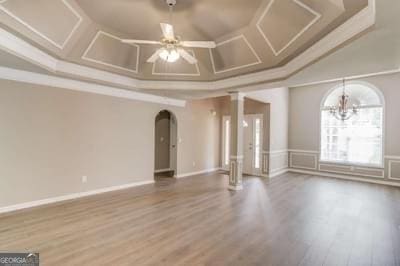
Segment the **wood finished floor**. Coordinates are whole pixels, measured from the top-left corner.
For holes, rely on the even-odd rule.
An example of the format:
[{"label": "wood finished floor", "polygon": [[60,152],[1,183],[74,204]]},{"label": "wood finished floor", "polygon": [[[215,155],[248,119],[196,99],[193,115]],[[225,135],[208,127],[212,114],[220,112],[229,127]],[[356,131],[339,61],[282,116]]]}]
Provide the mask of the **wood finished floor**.
[{"label": "wood finished floor", "polygon": [[0,250],[40,252],[41,265],[336,265],[400,265],[400,189],[384,186],[295,174],[288,174],[269,180],[251,177],[245,178],[243,191],[234,193],[227,190],[228,177],[220,173],[178,180],[161,180],[155,184],[104,194],[46,207],[0,216]]}]

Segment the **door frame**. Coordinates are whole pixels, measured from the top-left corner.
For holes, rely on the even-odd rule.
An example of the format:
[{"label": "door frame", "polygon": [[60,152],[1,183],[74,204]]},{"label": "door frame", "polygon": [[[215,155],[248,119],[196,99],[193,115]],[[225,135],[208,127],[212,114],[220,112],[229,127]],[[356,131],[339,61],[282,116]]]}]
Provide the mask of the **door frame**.
[{"label": "door frame", "polygon": [[[255,163],[254,159],[255,157],[255,153],[253,153],[252,162],[252,173],[245,173],[251,175],[262,176],[262,157],[264,129],[264,114],[247,114],[243,117],[251,117],[253,121],[252,120],[253,132],[253,145],[255,142],[255,132],[256,126],[255,119],[260,119],[260,138],[259,157],[260,161],[259,162],[259,168],[255,168]],[[228,143],[229,147],[228,159],[226,156],[226,144],[227,146],[225,135],[226,137],[226,127],[225,122],[231,120],[231,115],[223,115],[221,123],[222,123],[221,138],[222,142],[221,149],[221,168],[226,171],[229,171],[230,163],[229,164],[230,156],[230,143]],[[229,131],[231,130],[231,123],[229,123]],[[229,141],[231,136],[229,132]],[[227,165],[225,163],[227,159]],[[254,150],[254,144],[253,147]]]}]

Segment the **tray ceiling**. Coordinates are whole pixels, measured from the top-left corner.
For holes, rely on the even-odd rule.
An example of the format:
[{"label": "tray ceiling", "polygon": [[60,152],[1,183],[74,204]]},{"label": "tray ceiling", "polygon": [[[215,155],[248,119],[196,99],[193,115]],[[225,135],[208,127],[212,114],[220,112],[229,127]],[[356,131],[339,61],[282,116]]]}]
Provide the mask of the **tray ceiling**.
[{"label": "tray ceiling", "polygon": [[121,43],[121,38],[130,38],[156,40],[160,39],[159,22],[169,22],[168,8],[163,0],[38,0],[34,1],[18,0],[2,0],[0,4],[0,22],[8,28],[39,48],[60,59],[140,80],[151,80],[214,81],[241,75],[282,67],[300,55],[317,42],[368,6],[368,0],[204,0],[177,0],[172,22],[175,26],[177,35],[186,40],[214,40],[217,44],[216,49],[192,49],[188,51],[199,60],[198,64],[190,65],[181,60],[174,64],[167,64],[159,60],[154,64],[146,63],[146,59],[154,52],[157,46],[145,45],[130,45]]}]

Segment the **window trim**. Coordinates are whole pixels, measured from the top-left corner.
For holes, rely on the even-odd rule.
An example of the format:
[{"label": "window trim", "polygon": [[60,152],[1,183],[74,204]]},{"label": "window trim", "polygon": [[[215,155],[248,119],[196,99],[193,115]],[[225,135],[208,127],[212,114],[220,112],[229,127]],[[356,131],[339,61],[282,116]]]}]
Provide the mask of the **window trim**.
[{"label": "window trim", "polygon": [[321,140],[322,115],[322,111],[326,111],[328,109],[324,105],[326,100],[333,91],[339,88],[342,88],[343,84],[338,84],[327,91],[323,97],[320,103],[319,118],[319,126],[318,131],[319,129],[318,158],[318,163],[326,163],[342,165],[351,166],[355,166],[375,168],[384,169],[385,167],[385,148],[386,126],[386,105],[384,96],[382,92],[375,86],[370,83],[364,81],[354,80],[352,81],[347,81],[346,84],[349,85],[354,84],[363,86],[367,87],[375,92],[378,96],[382,105],[377,106],[375,105],[369,105],[359,107],[361,108],[365,108],[382,107],[382,134],[381,143],[382,149],[381,160],[381,164],[369,164],[355,163],[343,161],[333,161],[321,160],[321,155],[322,151]]}]

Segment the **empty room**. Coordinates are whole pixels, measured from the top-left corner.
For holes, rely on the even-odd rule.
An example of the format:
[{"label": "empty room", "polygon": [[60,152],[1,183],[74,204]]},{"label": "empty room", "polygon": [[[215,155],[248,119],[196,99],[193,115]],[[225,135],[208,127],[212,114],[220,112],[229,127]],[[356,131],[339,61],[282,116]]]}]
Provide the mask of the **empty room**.
[{"label": "empty room", "polygon": [[175,265],[356,266],[400,266],[400,0],[28,0],[0,0],[0,265]]}]

